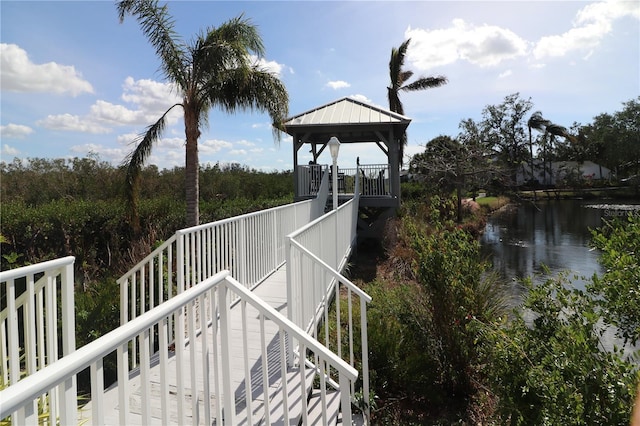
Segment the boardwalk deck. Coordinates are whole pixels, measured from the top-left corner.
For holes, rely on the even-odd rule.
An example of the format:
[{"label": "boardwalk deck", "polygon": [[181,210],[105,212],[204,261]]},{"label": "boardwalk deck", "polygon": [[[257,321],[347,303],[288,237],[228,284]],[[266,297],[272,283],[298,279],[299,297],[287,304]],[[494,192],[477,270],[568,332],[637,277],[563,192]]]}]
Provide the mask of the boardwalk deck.
[{"label": "boardwalk deck", "polygon": [[[242,309],[239,303],[231,308],[232,339],[231,350],[232,367],[230,372],[232,387],[235,391],[236,411],[235,424],[242,425],[249,424],[245,411],[246,403],[245,367],[242,355],[244,351],[242,337]],[[249,363],[251,371],[252,389],[252,424],[262,424],[265,416],[264,394],[262,380],[262,358],[260,338],[260,323],[257,310],[247,305],[247,329],[257,337],[248,341]],[[281,350],[278,328],[268,319],[265,324],[269,378],[269,391],[270,423],[275,424],[285,424],[281,397],[277,394],[282,387]],[[286,264],[254,289],[254,293],[283,315],[287,316],[286,281]],[[204,424],[204,396],[201,391],[197,396],[197,413],[192,413],[191,406],[192,397],[190,370],[188,363],[192,362],[188,349],[183,361],[187,364],[182,369],[187,377],[182,377],[187,409],[185,415],[189,423]],[[152,422],[160,425],[162,416],[162,406],[160,372],[157,352],[151,365],[149,385],[151,390],[150,410]],[[129,420],[130,424],[142,424],[142,395],[139,370],[135,369],[130,373]],[[169,367],[167,371],[170,395],[167,410],[172,423],[180,424],[177,409],[177,394],[178,378],[175,352],[170,352]],[[105,391],[103,399],[106,424],[119,424],[119,409],[117,383]],[[287,389],[291,401],[299,401],[302,396],[299,370],[290,368],[287,374]],[[297,424],[300,417],[301,403],[289,406],[290,424]],[[80,410],[81,418],[91,419],[91,401]],[[210,404],[212,416],[217,410],[215,393],[212,386]],[[305,388],[310,390],[313,379],[313,372],[307,368]],[[202,355],[198,350],[194,357],[196,363],[202,363]],[[201,383],[205,377],[196,377],[197,389],[202,389]],[[213,355],[209,354],[209,365],[213,367]],[[212,337],[211,326],[207,331]]]}]

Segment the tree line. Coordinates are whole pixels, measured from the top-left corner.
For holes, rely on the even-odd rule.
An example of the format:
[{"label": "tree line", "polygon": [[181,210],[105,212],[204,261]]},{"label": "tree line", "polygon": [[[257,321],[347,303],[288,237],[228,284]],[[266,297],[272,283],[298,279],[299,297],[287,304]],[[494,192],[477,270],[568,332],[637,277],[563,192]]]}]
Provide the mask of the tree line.
[{"label": "tree line", "polygon": [[[151,251],[155,242],[165,240],[178,229],[186,227],[184,208],[185,169],[181,167],[160,170],[157,166],[147,166],[141,170],[140,233],[136,235],[129,218],[123,185],[127,172],[124,166],[114,166],[95,157],[62,159],[15,159],[11,162],[0,162],[0,190],[2,194],[1,215],[2,254],[0,258],[2,270],[73,254],[77,259],[78,276],[86,277],[89,286],[107,276],[125,272],[137,259]],[[263,172],[237,164],[201,166],[200,193],[204,220],[212,221],[291,202],[293,198],[293,180],[291,171]]]},{"label": "tree line", "polygon": [[[573,123],[569,128],[546,118],[541,111],[530,112],[535,108],[531,99],[523,99],[518,92],[507,96],[499,105],[487,105],[482,112],[482,119],[477,121],[470,118],[462,120],[459,125],[460,132],[457,136],[441,135],[425,144],[425,151],[414,156],[410,163],[410,170],[448,188],[463,191],[472,191],[479,188],[509,190],[516,189],[520,172],[525,187],[536,188],[553,186],[549,177],[552,172],[551,163],[558,161],[591,161],[613,171],[613,178],[606,183],[616,183],[640,175],[640,97],[624,102],[621,111],[599,114],[588,124]],[[581,175],[575,175],[571,185],[584,183]],[[544,178],[540,181],[534,171],[542,167]]]},{"label": "tree line", "polygon": [[[124,184],[127,172],[126,166],[115,166],[94,154],[84,157],[48,159],[42,158],[14,159],[10,162],[0,161],[0,188],[3,203],[22,203],[26,206],[34,207],[59,199],[68,200],[102,201],[122,199],[126,196]],[[217,163],[200,166],[200,196],[202,200],[247,198],[251,199],[293,197],[293,180],[291,171],[280,171],[266,172],[236,163],[223,164]],[[141,169],[140,195],[142,200],[166,197],[179,198],[185,187],[185,167],[179,167],[160,169],[155,165],[149,165]]]}]

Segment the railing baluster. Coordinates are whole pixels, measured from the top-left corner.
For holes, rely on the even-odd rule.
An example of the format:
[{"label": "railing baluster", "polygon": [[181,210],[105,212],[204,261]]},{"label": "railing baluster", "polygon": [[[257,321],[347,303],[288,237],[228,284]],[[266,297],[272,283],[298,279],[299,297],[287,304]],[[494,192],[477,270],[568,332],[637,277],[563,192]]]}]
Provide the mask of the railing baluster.
[{"label": "railing baluster", "polygon": [[[221,395],[220,382],[220,371],[218,347],[218,335],[219,323],[218,319],[219,315],[219,301],[217,298],[217,289],[213,289],[209,292],[211,301],[212,331],[213,352],[214,390],[216,395]],[[219,398],[216,398],[216,414],[217,424],[222,424],[222,403]]]},{"label": "railing baluster", "polygon": [[90,368],[91,386],[91,411],[92,425],[96,426],[100,426],[104,424],[104,405],[102,395],[104,391],[104,382],[103,361],[102,357],[92,364]]},{"label": "railing baluster", "polygon": [[228,286],[227,281],[220,283],[218,290],[218,304],[220,311],[221,356],[222,360],[222,381],[224,400],[224,424],[235,425],[235,407],[232,390],[230,373],[231,369],[231,332],[230,315],[228,291]]},{"label": "railing baluster", "polygon": [[366,303],[361,297],[360,301],[361,321],[360,319],[361,334],[361,352],[362,372],[363,394],[365,405],[365,419],[367,422],[370,417],[370,401],[369,378],[368,344],[368,339]]},{"label": "railing baluster", "polygon": [[265,423],[267,426],[271,426],[270,411],[269,379],[268,353],[267,348],[265,328],[265,316],[261,313],[259,314],[260,326],[260,340],[261,348],[262,370],[262,375],[263,399],[264,407]]},{"label": "railing baluster", "polygon": [[210,387],[209,350],[207,325],[208,321],[206,313],[207,309],[206,296],[202,295],[199,299],[200,319],[202,331],[201,332],[201,358],[202,364],[201,366],[202,370],[201,372],[203,380],[203,390],[204,400],[203,398],[204,418],[205,424],[212,425],[210,401]]},{"label": "railing baluster", "polygon": [[349,355],[350,365],[354,367],[353,334],[353,323],[352,304],[351,289],[347,288],[347,296],[348,312],[348,316],[349,350]]},{"label": "railing baluster", "polygon": [[196,310],[195,301],[188,303],[186,309],[186,315],[188,331],[189,346],[189,358],[191,393],[191,416],[192,424],[196,426],[198,422],[198,395],[199,395],[197,383],[196,370],[197,365],[196,360],[196,347],[197,343],[196,330]]},{"label": "railing baluster", "polygon": [[[15,281],[11,279],[7,281],[7,290],[8,332],[9,369],[10,371],[10,384],[14,384],[18,382],[20,377],[18,329],[17,310],[15,300]],[[12,423],[17,424],[24,423],[23,415],[19,413],[14,413],[12,417]]]},{"label": "railing baluster", "polygon": [[145,329],[143,333],[139,336],[140,342],[140,370],[141,392],[141,416],[142,424],[150,424],[151,420],[151,408],[150,369],[150,353],[149,346],[150,342],[149,329]]},{"label": "railing baluster", "polygon": [[118,370],[117,372],[118,376],[118,398],[119,422],[121,425],[125,425],[129,424],[128,418],[129,416],[129,382],[128,378],[129,374],[129,349],[128,351],[129,342],[125,342],[117,348]]},{"label": "railing baluster", "polygon": [[244,379],[245,387],[245,400],[246,406],[247,424],[253,425],[252,414],[252,388],[251,371],[249,365],[249,355],[247,317],[246,301],[242,300],[241,302],[242,334],[243,354],[245,375]]},{"label": "railing baluster", "polygon": [[350,425],[352,424],[351,405],[351,397],[350,393],[345,391],[350,390],[349,380],[343,373],[339,373],[340,398],[341,402],[342,416],[342,420],[343,424]]},{"label": "railing baluster", "polygon": [[[38,368],[41,369],[45,367],[46,363],[45,331],[46,328],[44,315],[38,315],[37,319],[38,333],[38,357],[39,363]],[[41,313],[44,312],[44,305],[45,287],[41,287],[43,288],[38,289],[36,296],[37,312]]]},{"label": "railing baluster", "polygon": [[35,300],[34,278],[32,274],[27,277],[27,301],[23,309],[26,315],[25,328],[25,340],[26,360],[27,374],[33,374],[37,370],[36,333],[36,313],[34,304]]},{"label": "railing baluster", "polygon": [[[58,359],[58,339],[56,313],[57,313],[57,294],[54,278],[48,274],[45,274],[47,283],[46,287],[45,296],[46,314],[45,312],[47,348],[47,365],[52,363]],[[49,420],[50,424],[54,424],[57,417],[59,405],[57,393],[53,387],[49,393],[49,402],[48,406]]]},{"label": "railing baluster", "polygon": [[[155,301],[155,270],[154,266],[158,263],[157,258],[154,258],[149,266],[149,310],[154,308],[156,306]],[[151,348],[155,348],[155,333],[152,328],[150,335],[150,344]]]},{"label": "railing baluster", "polygon": [[171,315],[162,319],[159,329],[159,345],[160,379],[161,411],[161,424],[169,424],[169,386],[167,373],[168,365],[168,342],[169,324]]},{"label": "railing baluster", "polygon": [[[137,286],[136,273],[132,275],[131,289],[130,312],[131,320],[135,319],[138,315],[137,314],[137,308],[136,304],[137,290],[136,291]],[[136,344],[136,337],[131,342],[131,367],[134,368],[137,366],[136,353],[137,353]]]},{"label": "railing baluster", "polygon": [[[326,425],[328,424],[327,413],[327,403],[326,386],[327,388],[326,378],[329,373],[326,362],[323,358],[318,357],[318,361],[316,365],[320,365],[320,374],[319,372],[320,380],[321,403],[322,405],[322,414],[323,424]],[[347,423],[348,425],[351,423]]]},{"label": "railing baluster", "polygon": [[306,348],[304,343],[301,343],[299,350],[300,355],[299,366],[300,386],[301,390],[302,410],[302,421],[303,425],[308,425],[308,402],[307,400],[308,390],[306,378]]},{"label": "railing baluster", "polygon": [[176,313],[177,317],[176,321],[176,335],[174,349],[175,347],[176,366],[177,384],[176,384],[178,416],[177,422],[180,424],[186,424],[184,405],[185,398],[184,391],[184,368],[185,362],[184,358],[185,340],[185,312],[184,314],[185,307],[181,306]]},{"label": "railing baluster", "polygon": [[284,412],[284,425],[290,425],[289,410],[288,390],[287,375],[287,366],[293,364],[293,360],[287,360],[286,341],[286,337],[284,329],[280,328],[279,331],[279,337],[281,374],[281,378],[283,399],[282,403]]}]

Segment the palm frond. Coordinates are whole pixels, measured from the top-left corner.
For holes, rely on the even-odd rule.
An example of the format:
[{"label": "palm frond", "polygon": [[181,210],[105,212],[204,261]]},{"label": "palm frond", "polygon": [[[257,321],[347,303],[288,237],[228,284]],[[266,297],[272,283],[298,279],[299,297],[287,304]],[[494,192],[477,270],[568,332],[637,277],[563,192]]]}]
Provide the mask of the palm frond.
[{"label": "palm frond", "polygon": [[125,16],[130,15],[134,16],[140,25],[143,32],[156,51],[156,53],[161,60],[161,67],[166,77],[175,82],[184,90],[187,86],[188,78],[187,74],[188,64],[186,57],[187,49],[174,29],[175,22],[168,13],[167,5],[159,6],[158,0],[123,0],[118,2],[117,6],[120,23],[124,21]]},{"label": "palm frond", "polygon": [[409,70],[405,71],[401,71],[401,72],[398,79],[398,89],[401,89],[405,82],[409,80],[414,74],[414,72]]},{"label": "palm frond", "polygon": [[239,46],[242,50],[251,52],[260,57],[264,56],[265,52],[265,48],[257,27],[252,22],[249,18],[245,18],[243,13],[219,26],[215,31],[215,35],[218,41],[223,40],[232,45]]},{"label": "palm frond", "polygon": [[416,91],[439,87],[445,85],[448,81],[446,77],[442,76],[431,76],[429,77],[422,77],[415,81],[407,85],[400,88],[400,90],[405,91]]},{"label": "palm frond", "polygon": [[540,131],[544,130],[545,126],[550,123],[549,121],[543,118],[541,111],[537,111],[532,114],[527,123],[529,129],[535,129],[539,131]]},{"label": "palm frond", "polygon": [[218,106],[229,113],[239,110],[253,109],[268,113],[274,125],[274,138],[279,141],[280,137],[279,124],[288,116],[288,94],[284,85],[276,75],[256,67],[242,67],[228,70],[221,77],[220,84],[212,88],[209,97],[210,104]]},{"label": "palm frond", "polygon": [[146,131],[138,136],[133,142],[136,146],[134,150],[127,155],[122,164],[127,167],[125,189],[130,212],[130,217],[135,229],[138,225],[138,206],[140,179],[141,170],[149,156],[155,142],[158,141],[166,126],[166,119],[169,112],[176,106],[182,106],[182,104],[175,104],[166,111],[158,121],[148,127]]},{"label": "palm frond", "polygon": [[406,77],[403,81],[403,76],[402,76],[405,59],[405,55],[409,44],[411,39],[407,39],[406,41],[401,44],[399,48],[392,48],[392,50],[389,64],[390,76],[390,88],[399,88],[406,81]]}]

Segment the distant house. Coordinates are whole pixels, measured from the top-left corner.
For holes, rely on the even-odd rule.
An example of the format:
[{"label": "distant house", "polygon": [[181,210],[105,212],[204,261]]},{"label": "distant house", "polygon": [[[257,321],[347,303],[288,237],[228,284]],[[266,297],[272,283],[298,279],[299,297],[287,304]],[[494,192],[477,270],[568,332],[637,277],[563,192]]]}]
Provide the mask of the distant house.
[{"label": "distant house", "polygon": [[561,161],[548,163],[545,168],[542,160],[536,159],[533,163],[533,175],[531,172],[531,167],[529,163],[523,164],[517,174],[517,185],[523,185],[529,182],[533,176],[534,182],[540,185],[549,185],[553,186],[571,179],[581,178],[585,180],[607,180],[611,178],[611,173],[610,169],[590,161],[579,162],[575,161]]}]

